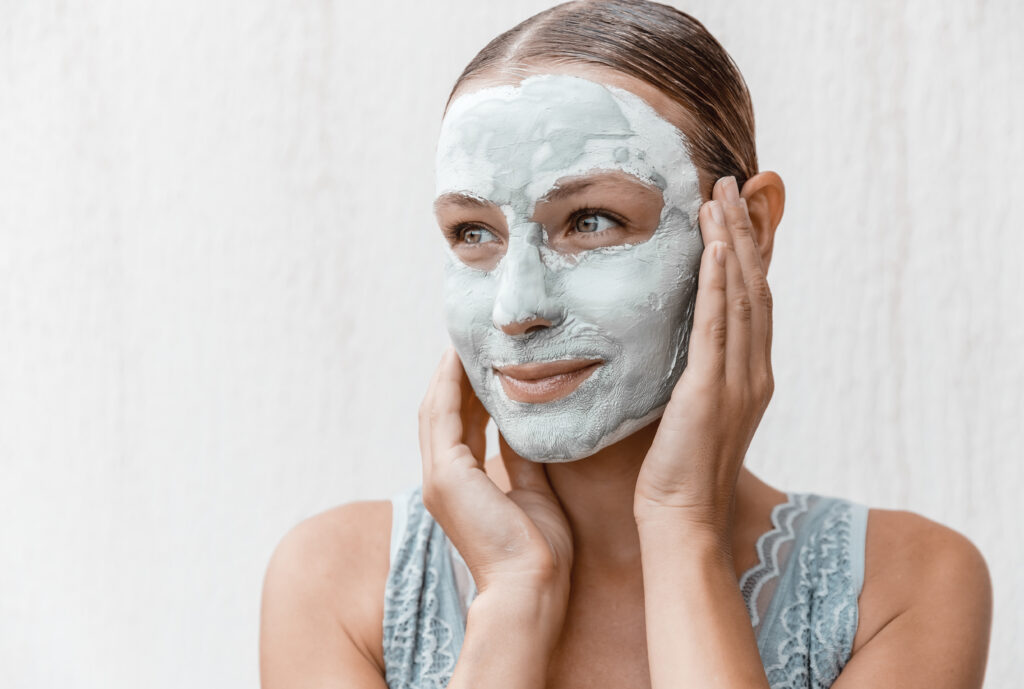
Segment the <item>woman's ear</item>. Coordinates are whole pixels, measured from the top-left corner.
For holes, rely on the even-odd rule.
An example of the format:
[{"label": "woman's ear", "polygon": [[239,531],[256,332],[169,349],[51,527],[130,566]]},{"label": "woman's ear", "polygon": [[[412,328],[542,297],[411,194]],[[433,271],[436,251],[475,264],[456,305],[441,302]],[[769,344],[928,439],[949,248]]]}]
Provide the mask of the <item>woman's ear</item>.
[{"label": "woman's ear", "polygon": [[767,273],[773,250],[775,232],[782,218],[785,202],[785,187],[779,175],[774,172],[766,171],[754,175],[745,182],[740,194],[746,201],[753,228],[754,237],[759,247],[765,272]]}]

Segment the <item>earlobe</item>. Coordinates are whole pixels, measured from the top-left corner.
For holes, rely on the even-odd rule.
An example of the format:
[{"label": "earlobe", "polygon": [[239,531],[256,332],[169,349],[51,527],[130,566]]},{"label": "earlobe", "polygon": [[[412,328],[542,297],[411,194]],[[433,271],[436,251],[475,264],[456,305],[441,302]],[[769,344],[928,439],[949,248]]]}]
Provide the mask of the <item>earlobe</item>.
[{"label": "earlobe", "polygon": [[785,202],[785,187],[779,175],[767,170],[751,177],[745,182],[740,196],[745,199],[753,226],[755,238],[761,252],[762,262],[767,273],[772,253],[775,233],[783,214]]}]

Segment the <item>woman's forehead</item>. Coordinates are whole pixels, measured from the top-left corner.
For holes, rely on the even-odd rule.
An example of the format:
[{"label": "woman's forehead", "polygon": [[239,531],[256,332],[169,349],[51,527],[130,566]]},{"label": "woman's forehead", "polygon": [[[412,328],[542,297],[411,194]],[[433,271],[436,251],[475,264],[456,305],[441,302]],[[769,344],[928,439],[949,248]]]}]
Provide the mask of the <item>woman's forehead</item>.
[{"label": "woman's forehead", "polygon": [[460,84],[451,99],[446,114],[457,100],[466,95],[494,86],[514,86],[531,77],[542,75],[565,75],[577,77],[630,92],[642,100],[676,128],[682,130],[690,123],[691,117],[684,107],[653,85],[617,70],[599,65],[584,63],[544,63],[535,65],[501,67],[469,78]]},{"label": "woman's forehead", "polygon": [[466,191],[500,204],[512,202],[516,197],[535,199],[548,192],[560,179],[600,170],[618,169],[665,191],[669,177],[689,176],[693,170],[685,148],[685,135],[644,99],[629,90],[575,73],[541,73],[514,80],[480,82],[453,101],[442,126],[436,166],[438,195],[454,191]]}]

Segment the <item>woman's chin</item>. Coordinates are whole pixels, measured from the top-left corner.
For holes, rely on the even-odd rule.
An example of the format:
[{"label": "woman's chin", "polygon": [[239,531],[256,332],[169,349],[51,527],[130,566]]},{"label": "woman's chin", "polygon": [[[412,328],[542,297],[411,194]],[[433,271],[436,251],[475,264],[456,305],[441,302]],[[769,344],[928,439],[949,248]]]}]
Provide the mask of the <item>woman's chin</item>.
[{"label": "woman's chin", "polygon": [[595,414],[582,414],[575,424],[566,423],[566,419],[540,418],[532,414],[531,418],[507,419],[497,425],[508,446],[522,457],[537,463],[568,463],[588,458],[616,444],[643,441],[649,443],[649,437],[657,428],[656,424],[664,411],[665,405],[661,405],[639,417],[623,419],[611,428],[595,425],[603,421],[607,424],[607,420]]}]

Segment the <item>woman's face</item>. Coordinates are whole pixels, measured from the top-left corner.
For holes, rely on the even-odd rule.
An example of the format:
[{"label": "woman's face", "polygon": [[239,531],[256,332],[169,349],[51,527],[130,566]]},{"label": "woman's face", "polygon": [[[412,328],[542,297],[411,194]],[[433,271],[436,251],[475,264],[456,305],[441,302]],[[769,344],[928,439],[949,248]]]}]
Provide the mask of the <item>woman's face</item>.
[{"label": "woman's face", "polygon": [[437,151],[435,211],[448,243],[445,289],[446,324],[473,388],[510,446],[522,456],[541,463],[581,459],[635,432],[660,416],[685,365],[703,242],[696,218],[701,204],[698,173],[688,155],[683,134],[636,93],[602,81],[561,73],[534,75],[514,84],[489,85],[455,98],[444,119]]}]

